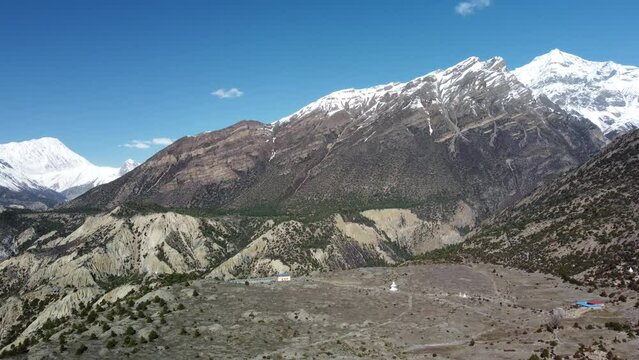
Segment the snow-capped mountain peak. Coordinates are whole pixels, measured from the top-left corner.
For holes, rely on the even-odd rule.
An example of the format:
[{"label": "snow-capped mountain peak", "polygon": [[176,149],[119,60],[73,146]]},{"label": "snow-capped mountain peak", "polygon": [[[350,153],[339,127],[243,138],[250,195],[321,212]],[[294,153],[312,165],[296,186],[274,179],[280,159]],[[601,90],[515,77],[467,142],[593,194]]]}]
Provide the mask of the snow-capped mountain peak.
[{"label": "snow-capped mountain peak", "polygon": [[525,84],[536,85],[553,81],[562,80],[570,82],[576,79],[583,81],[592,81],[601,80],[609,76],[611,71],[618,65],[609,61],[607,62],[595,62],[586,60],[579,57],[562,51],[558,49],[553,49],[549,53],[536,57],[528,64],[514,70],[515,75]]},{"label": "snow-capped mountain peak", "polygon": [[530,63],[512,71],[522,83],[531,88],[536,95],[544,94],[566,110],[579,112],[594,123],[607,135],[611,137],[639,126],[639,67],[622,65],[610,61],[600,62],[586,60],[574,55],[555,49],[548,53],[534,58]]},{"label": "snow-capped mountain peak", "polygon": [[0,157],[15,168],[27,174],[39,174],[44,172],[59,171],[67,169],[88,166],[92,164],[89,161],[72,151],[59,140],[55,138],[47,137],[43,138],[4,144],[0,144]]},{"label": "snow-capped mountain peak", "polygon": [[547,53],[539,56],[534,59],[540,62],[555,63],[564,65],[583,64],[587,64],[587,61],[575,55],[567,53],[555,48]]},{"label": "snow-capped mountain peak", "polygon": [[119,170],[119,175],[121,176],[129,172],[134,169],[141,164],[132,159],[127,159],[121,166]]},{"label": "snow-capped mountain peak", "polygon": [[119,168],[96,166],[83,157],[74,152],[59,140],[50,136],[38,139],[0,144],[0,185],[14,191],[30,189],[48,189],[65,194],[70,198],[78,195],[92,187],[112,181],[138,165],[133,160],[129,160]]},{"label": "snow-capped mountain peak", "polygon": [[397,83],[395,82],[361,89],[351,88],[335,91],[305,106],[293,114],[279,120],[278,123],[283,123],[295,118],[300,118],[316,111],[332,114],[342,110],[357,109],[364,107],[376,99],[380,99],[388,95],[397,94],[406,83]]}]

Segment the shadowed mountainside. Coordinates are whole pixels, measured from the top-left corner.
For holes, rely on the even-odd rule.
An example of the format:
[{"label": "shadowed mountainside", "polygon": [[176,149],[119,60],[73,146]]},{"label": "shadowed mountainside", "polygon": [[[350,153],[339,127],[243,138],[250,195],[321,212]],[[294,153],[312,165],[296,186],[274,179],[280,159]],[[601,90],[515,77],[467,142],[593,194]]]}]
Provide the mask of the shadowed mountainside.
[{"label": "shadowed mountainside", "polygon": [[552,272],[571,280],[589,284],[628,287],[639,290],[639,278],[636,274],[639,234],[639,131],[635,130],[616,139],[599,154],[585,164],[537,190],[513,207],[495,216],[469,235],[462,244],[428,254],[428,258],[442,257],[450,259],[464,257],[532,270]]}]

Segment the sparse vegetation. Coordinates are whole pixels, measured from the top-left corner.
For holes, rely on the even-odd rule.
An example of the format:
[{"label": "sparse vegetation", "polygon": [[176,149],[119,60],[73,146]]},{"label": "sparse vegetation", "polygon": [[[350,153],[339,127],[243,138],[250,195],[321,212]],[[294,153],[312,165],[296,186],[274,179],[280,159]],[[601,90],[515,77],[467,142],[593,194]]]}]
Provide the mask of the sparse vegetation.
[{"label": "sparse vegetation", "polygon": [[81,355],[89,348],[86,345],[82,344],[81,344],[76,348],[75,353],[77,355]]},{"label": "sparse vegetation", "polygon": [[605,327],[610,330],[622,332],[627,332],[632,330],[631,326],[627,323],[623,323],[615,321],[610,321],[612,322],[607,322],[605,323]]},{"label": "sparse vegetation", "polygon": [[128,326],[127,329],[126,329],[124,334],[127,335],[134,335],[136,332],[137,331],[130,326]]},{"label": "sparse vegetation", "polygon": [[548,320],[546,324],[546,327],[548,331],[552,332],[558,328],[560,324],[562,317],[559,313],[554,313],[550,315]]},{"label": "sparse vegetation", "polygon": [[[629,264],[634,264],[639,254],[639,249],[636,245],[638,224],[635,212],[638,205],[639,187],[636,180],[639,176],[638,148],[632,142],[638,137],[636,133],[620,138],[587,164],[538,189],[520,205],[500,214],[484,224],[481,228],[470,233],[463,244],[433,251],[416,257],[415,260],[440,261],[481,261],[519,268],[531,272],[538,271],[549,272],[559,276],[565,281],[579,286],[602,287],[623,287],[634,290],[639,288],[632,276],[626,273]],[[598,246],[585,246],[595,242]]]}]

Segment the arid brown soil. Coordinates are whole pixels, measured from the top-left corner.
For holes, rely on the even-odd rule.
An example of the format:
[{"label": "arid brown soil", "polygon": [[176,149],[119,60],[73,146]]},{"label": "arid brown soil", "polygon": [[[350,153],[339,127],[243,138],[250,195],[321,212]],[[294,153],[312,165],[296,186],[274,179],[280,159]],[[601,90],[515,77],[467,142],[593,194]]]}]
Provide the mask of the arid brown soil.
[{"label": "arid brown soil", "polygon": [[[29,358],[69,358],[83,344],[88,348],[78,357],[87,358],[256,359],[302,358],[333,359],[375,358],[502,359],[527,359],[534,353],[540,355],[543,350],[562,356],[573,356],[583,343],[585,358],[592,358],[609,352],[623,359],[636,359],[639,340],[630,337],[626,332],[607,329],[605,324],[611,322],[637,324],[639,313],[635,307],[636,293],[627,291],[627,302],[607,303],[604,309],[580,313],[569,309],[576,300],[607,299],[599,296],[601,289],[593,293],[544,274],[523,272],[490,265],[420,265],[391,268],[368,268],[320,274],[269,285],[250,285],[223,283],[210,280],[197,280],[156,290],[173,295],[177,299],[166,307],[173,310],[160,316],[160,307],[152,303],[143,312],[149,317],[132,320],[127,316],[116,316],[105,332],[99,324],[65,337],[66,350],[60,352],[58,334],[52,336],[49,341],[32,346]],[[551,311],[560,306],[567,311],[554,333],[546,329]],[[400,292],[394,293],[387,291],[392,280],[397,282]],[[151,341],[148,335],[152,329],[160,336]],[[126,340],[126,330],[130,325],[135,332]],[[117,343],[109,350],[105,345],[111,340]]]}]

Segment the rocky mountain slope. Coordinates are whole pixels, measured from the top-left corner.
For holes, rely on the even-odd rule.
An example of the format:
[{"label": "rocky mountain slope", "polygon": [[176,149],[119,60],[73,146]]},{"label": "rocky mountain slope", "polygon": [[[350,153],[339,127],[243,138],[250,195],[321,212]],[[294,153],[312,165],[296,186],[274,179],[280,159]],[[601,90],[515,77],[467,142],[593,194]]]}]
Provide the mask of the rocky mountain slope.
[{"label": "rocky mountain slope", "polygon": [[602,140],[600,132],[585,119],[568,114],[546,99],[538,99],[507,70],[501,57],[484,61],[470,58],[446,70],[439,70],[406,83],[395,83],[364,89],[339,91],[318,100],[292,115],[273,124],[244,121],[225,129],[180,139],[122,178],[92,190],[69,204],[68,208],[95,207],[109,209],[128,201],[156,204],[166,207],[221,209],[228,211],[248,210],[274,213],[329,213],[342,209],[368,209],[386,207],[422,208],[422,213],[435,218],[449,216],[460,203],[470,206],[478,218],[505,206],[535,188],[545,177],[564,171],[581,163],[598,150]]},{"label": "rocky mountain slope", "polygon": [[4,188],[6,196],[4,203],[8,205],[25,205],[32,208],[27,201],[18,201],[19,198],[32,199],[39,199],[45,206],[51,206],[62,201],[74,198],[91,188],[111,181],[131,170],[139,165],[132,160],[127,160],[121,168],[101,167],[93,164],[67,147],[56,138],[41,138],[20,142],[14,142],[0,145],[0,187]]},{"label": "rocky mountain slope", "polygon": [[589,284],[628,287],[639,290],[638,262],[639,222],[639,130],[635,130],[616,139],[594,158],[585,164],[553,182],[540,188],[510,209],[497,215],[468,236],[465,243],[438,253],[448,256],[472,258],[531,270],[552,272],[571,280]]},{"label": "rocky mountain slope", "polygon": [[513,72],[521,82],[533,90],[536,95],[543,94],[567,111],[577,111],[595,124],[610,138],[639,127],[639,67],[622,65],[610,61],[602,62],[589,61],[556,49],[548,53],[537,57],[530,63],[517,69]]}]

